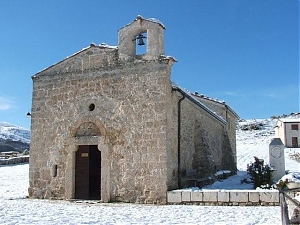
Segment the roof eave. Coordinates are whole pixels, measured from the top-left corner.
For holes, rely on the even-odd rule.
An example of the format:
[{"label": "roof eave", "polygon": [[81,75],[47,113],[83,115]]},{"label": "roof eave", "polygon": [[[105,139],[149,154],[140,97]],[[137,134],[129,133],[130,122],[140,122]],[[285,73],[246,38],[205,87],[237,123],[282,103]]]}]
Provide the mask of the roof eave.
[{"label": "roof eave", "polygon": [[192,102],[202,109],[210,115],[216,119],[224,125],[227,125],[227,121],[220,116],[216,114],[216,113],[211,110],[206,106],[197,100],[188,93],[182,89],[178,87],[174,87],[173,85],[172,90],[175,91],[176,91],[182,94],[183,95]]},{"label": "roof eave", "polygon": [[92,43],[92,44],[89,45],[91,46],[86,47],[75,53],[52,65],[38,72],[31,77],[33,79],[41,74],[45,71],[65,61],[66,60],[71,58],[89,49],[94,47],[102,49],[106,48],[106,49],[110,48],[111,49],[117,49],[117,47],[115,46],[110,46],[104,43],[102,43],[102,44],[98,46]]}]

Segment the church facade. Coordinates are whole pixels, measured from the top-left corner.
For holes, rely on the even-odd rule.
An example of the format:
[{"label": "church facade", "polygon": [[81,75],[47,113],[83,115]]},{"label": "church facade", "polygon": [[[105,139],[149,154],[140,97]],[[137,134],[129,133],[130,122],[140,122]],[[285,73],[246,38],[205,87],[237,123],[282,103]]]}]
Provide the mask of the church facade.
[{"label": "church facade", "polygon": [[[119,42],[117,48],[103,44],[98,46],[93,44],[86,48],[34,75],[31,117],[31,136],[29,182],[29,196],[33,198],[64,199],[95,199],[103,202],[166,203],[166,191],[190,186],[188,171],[194,171],[193,178],[198,179],[213,178],[216,170],[229,170],[236,173],[235,121],[239,117],[226,103],[216,102],[206,102],[200,96],[191,93],[171,82],[171,68],[177,59],[165,55],[163,34],[165,27],[161,22],[153,19],[145,19],[139,16],[135,20],[118,31]],[[141,56],[136,53],[137,43],[141,45],[144,39],[147,43],[147,52]]]}]

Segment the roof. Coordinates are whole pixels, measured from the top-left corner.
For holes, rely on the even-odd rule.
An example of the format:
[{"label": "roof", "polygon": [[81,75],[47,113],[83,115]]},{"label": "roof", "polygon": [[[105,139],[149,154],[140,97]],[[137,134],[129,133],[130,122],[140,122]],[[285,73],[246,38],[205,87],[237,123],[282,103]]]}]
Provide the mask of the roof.
[{"label": "roof", "polygon": [[300,118],[281,118],[279,119],[278,120],[284,123],[300,123]]},{"label": "roof", "polygon": [[225,102],[225,101],[217,99],[218,98],[213,98],[206,96],[203,94],[199,94],[198,92],[194,92],[193,94],[192,92],[192,95],[197,96],[197,97],[212,101],[217,103],[224,104]]},{"label": "roof", "polygon": [[167,29],[166,28],[162,22],[155,18],[143,18],[142,16],[138,15],[137,18],[130,23],[119,29],[119,30],[124,28],[125,27],[130,25],[136,21],[139,20],[143,20],[159,24],[163,29]]},{"label": "roof", "polygon": [[217,99],[218,98],[212,98],[204,95],[202,94],[197,93],[199,92],[195,92],[193,93],[192,94],[192,95],[197,97],[198,98],[204,99],[218,104],[222,105],[227,108],[230,112],[238,118],[239,118],[239,115],[232,109],[231,108],[225,101]]},{"label": "roof", "polygon": [[188,91],[180,87],[174,83],[172,83],[172,89],[179,92],[199,107],[205,111],[210,115],[225,125],[227,124],[227,122],[224,118],[220,116],[215,112],[213,111],[201,102]]},{"label": "roof", "polygon": [[109,49],[116,49],[119,47],[115,46],[111,46],[105,43],[101,43],[100,45],[96,45],[93,43],[91,43],[90,46],[86,47],[75,53],[54,64],[53,64],[50,66],[49,66],[38,72],[34,75],[31,77],[35,77],[37,76],[44,71],[46,71],[46,70],[55,66],[65,61],[66,60],[71,58],[91,48]]}]

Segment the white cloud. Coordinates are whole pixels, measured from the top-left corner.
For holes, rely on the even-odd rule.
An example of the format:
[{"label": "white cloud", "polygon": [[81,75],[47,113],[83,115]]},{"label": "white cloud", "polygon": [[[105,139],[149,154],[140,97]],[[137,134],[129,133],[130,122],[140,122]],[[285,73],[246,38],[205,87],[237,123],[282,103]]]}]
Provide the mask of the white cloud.
[{"label": "white cloud", "polygon": [[11,99],[1,96],[0,97],[0,111],[3,111],[11,109],[13,106],[13,101]]},{"label": "white cloud", "polygon": [[244,96],[243,92],[239,91],[228,91],[224,93],[226,95],[239,97]]}]

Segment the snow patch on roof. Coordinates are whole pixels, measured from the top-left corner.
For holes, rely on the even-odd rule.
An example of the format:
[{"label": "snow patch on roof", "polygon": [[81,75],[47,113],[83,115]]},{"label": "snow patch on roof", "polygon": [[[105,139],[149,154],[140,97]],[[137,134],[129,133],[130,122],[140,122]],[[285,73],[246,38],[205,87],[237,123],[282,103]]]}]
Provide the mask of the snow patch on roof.
[{"label": "snow patch on roof", "polygon": [[91,43],[90,46],[86,47],[85,47],[69,56],[68,56],[62,60],[47,67],[36,73],[33,77],[34,77],[40,73],[66,60],[73,57],[74,56],[81,53],[82,52],[88,49],[93,47],[97,47],[103,49],[105,48],[110,49],[118,49],[118,47],[116,46],[112,46],[105,43],[101,43],[100,45],[97,45],[93,43]]},{"label": "snow patch on roof", "polygon": [[201,98],[216,102],[221,104],[225,104],[227,103],[223,100],[220,100],[216,98],[212,98],[204,95],[205,94],[200,94],[197,92],[193,92],[195,93],[191,93],[194,95]]},{"label": "snow patch on roof", "polygon": [[300,118],[280,118],[279,120],[285,123],[300,123]]},{"label": "snow patch on roof", "polygon": [[163,27],[165,29],[166,29],[163,23],[157,19],[155,18],[144,18],[140,15],[138,15],[136,19],[133,21],[141,20],[145,20],[156,23]]},{"label": "snow patch on roof", "polygon": [[211,101],[212,102],[214,102],[225,106],[229,110],[238,118],[239,118],[239,115],[232,109],[231,108],[226,102],[227,101],[216,99],[218,98],[213,98],[206,96],[203,94],[199,94],[198,92],[195,92],[191,94],[195,96],[198,98],[199,98]]},{"label": "snow patch on roof", "polygon": [[99,46],[99,47],[104,48],[118,49],[118,46],[112,46],[105,43],[101,43]]},{"label": "snow patch on roof", "polygon": [[166,28],[162,22],[155,18],[145,18],[140,15],[138,15],[135,20],[125,25],[124,27],[120,28],[121,29],[132,24],[133,23],[138,20],[144,20],[155,23],[159,24],[163,29],[167,29]]},{"label": "snow patch on roof", "polygon": [[163,27],[165,30],[166,28],[162,22],[155,18],[147,18],[149,19],[144,19],[149,21],[152,22],[157,23]]},{"label": "snow patch on roof", "polygon": [[172,83],[172,88],[180,90],[192,100],[199,106],[211,115],[217,119],[221,122],[225,124],[227,124],[227,122],[224,118],[220,116],[215,112],[213,111],[200,101],[198,100],[200,99],[195,98],[192,93],[187,90],[182,88],[173,82]]},{"label": "snow patch on roof", "polygon": [[178,62],[176,58],[172,56],[162,55],[160,55],[159,58],[162,59],[171,59],[175,62]]}]

